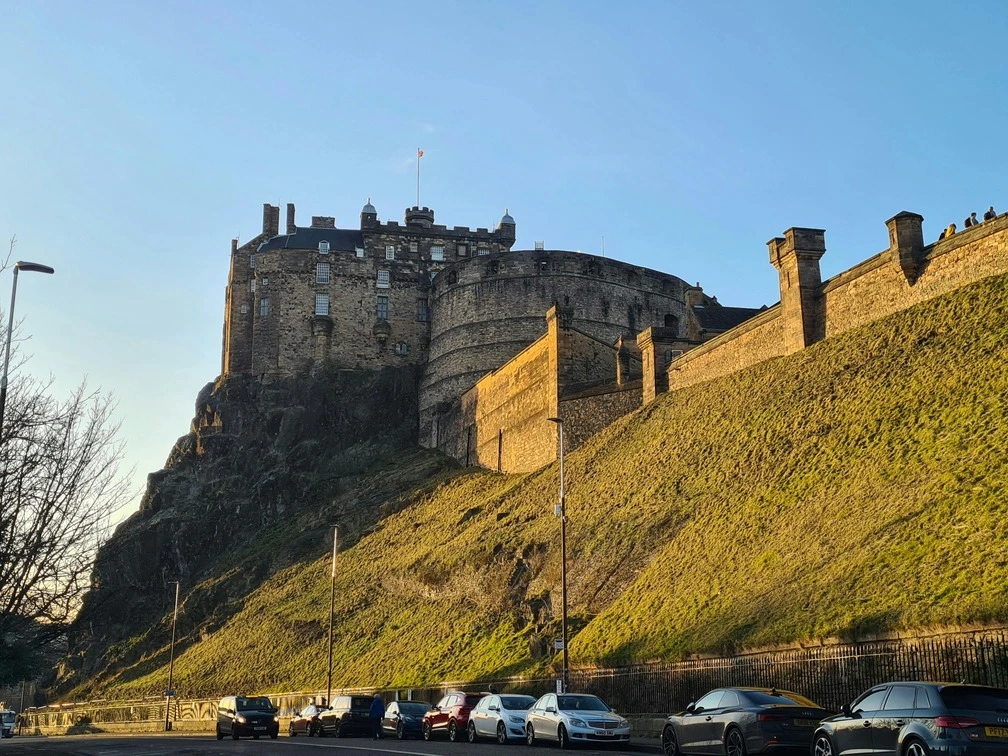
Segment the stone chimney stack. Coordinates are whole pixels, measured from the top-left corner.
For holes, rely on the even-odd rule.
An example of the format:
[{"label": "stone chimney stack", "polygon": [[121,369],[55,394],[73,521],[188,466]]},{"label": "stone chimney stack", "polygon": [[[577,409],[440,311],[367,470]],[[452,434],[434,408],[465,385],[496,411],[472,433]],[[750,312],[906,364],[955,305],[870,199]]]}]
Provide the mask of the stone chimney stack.
[{"label": "stone chimney stack", "polygon": [[924,243],[922,225],[924,218],[919,214],[903,211],[886,221],[889,232],[890,253],[893,259],[898,262],[908,281],[911,285],[915,282],[923,256]]},{"label": "stone chimney stack", "polygon": [[638,334],[636,338],[642,364],[642,403],[647,404],[653,401],[657,395],[668,392],[668,363],[664,354],[680,339],[675,329],[660,327],[651,327]]},{"label": "stone chimney stack", "polygon": [[263,211],[263,216],[262,231],[268,238],[272,238],[278,235],[279,229],[279,206],[273,206],[264,202]]},{"label": "stone chimney stack", "polygon": [[296,233],[295,214],[295,205],[292,203],[287,203],[286,210],[287,208],[286,221],[286,234],[290,235]]},{"label": "stone chimney stack", "polygon": [[778,269],[781,298],[781,315],[784,328],[785,353],[790,354],[801,350],[824,338],[825,325],[821,310],[818,292],[821,281],[819,262],[825,251],[824,230],[794,227],[787,230],[784,237],[777,237],[767,242],[771,263]]}]

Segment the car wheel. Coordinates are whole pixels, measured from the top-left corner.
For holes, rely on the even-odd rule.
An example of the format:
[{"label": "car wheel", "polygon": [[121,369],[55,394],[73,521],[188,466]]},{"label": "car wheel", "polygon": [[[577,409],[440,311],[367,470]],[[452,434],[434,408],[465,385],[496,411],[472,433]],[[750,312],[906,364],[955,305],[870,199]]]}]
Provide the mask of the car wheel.
[{"label": "car wheel", "polygon": [[448,737],[450,742],[458,742],[459,739],[456,722],[453,719],[449,724],[448,733]]},{"label": "car wheel", "polygon": [[747,752],[744,738],[741,731],[736,728],[731,728],[727,733],[725,737],[725,750],[726,756],[746,756]]},{"label": "car wheel", "polygon": [[903,750],[903,756],[929,756],[929,751],[924,743],[915,738],[910,738],[905,742]]},{"label": "car wheel", "polygon": [[422,736],[425,741],[431,741],[431,726],[428,721],[424,721],[422,727]]},{"label": "car wheel", "polygon": [[289,730],[288,734],[290,738],[296,737],[296,731],[294,727],[294,723],[292,721],[289,725]]},{"label": "car wheel", "polygon": [[215,729],[216,729],[216,738],[218,741],[223,740],[224,736],[224,735],[221,731],[219,725],[217,725]]},{"label": "car wheel", "polygon": [[405,733],[403,725],[401,721],[396,724],[396,735],[399,740],[405,740]]},{"label": "car wheel", "polygon": [[529,747],[534,746],[535,742],[535,735],[533,725],[529,724],[526,729],[526,742]]},{"label": "car wheel", "polygon": [[271,733],[270,736],[271,739],[277,739],[278,735],[278,731],[277,733]]},{"label": "car wheel", "polygon": [[502,745],[507,744],[507,737],[506,728],[503,722],[499,722],[496,729],[496,738],[498,743]]},{"label": "car wheel", "polygon": [[823,733],[821,733],[816,736],[813,747],[813,756],[833,756],[832,744],[828,736]]},{"label": "car wheel", "polygon": [[334,733],[335,738],[342,738],[343,736],[343,731],[341,726],[336,726]]},{"label": "car wheel", "polygon": [[260,736],[259,734],[254,734],[253,737],[254,740],[258,740]]},{"label": "car wheel", "polygon": [[231,736],[233,740],[238,740],[240,736],[237,730],[233,725],[232,727]]},{"label": "car wheel", "polygon": [[676,734],[672,726],[668,725],[663,730],[661,738],[661,745],[664,756],[679,756],[679,748]]},{"label": "car wheel", "polygon": [[558,744],[559,748],[563,750],[569,749],[571,746],[567,731],[565,725],[561,723],[558,728],[557,734]]},{"label": "car wheel", "polygon": [[476,743],[478,740],[478,736],[474,722],[470,722],[467,729],[467,735],[469,743]]}]

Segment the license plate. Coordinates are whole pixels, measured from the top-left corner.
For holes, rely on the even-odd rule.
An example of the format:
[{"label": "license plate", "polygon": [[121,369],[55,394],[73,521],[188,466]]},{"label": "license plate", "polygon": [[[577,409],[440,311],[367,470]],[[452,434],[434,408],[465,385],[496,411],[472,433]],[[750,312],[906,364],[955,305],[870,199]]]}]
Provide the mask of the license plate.
[{"label": "license plate", "polygon": [[985,734],[987,737],[1000,738],[1008,738],[1008,728],[1004,727],[989,727],[985,727]]},{"label": "license plate", "polygon": [[268,728],[265,726],[256,726],[255,725],[254,730],[260,731],[258,730],[264,731]]},{"label": "license plate", "polygon": [[802,719],[794,719],[793,723],[795,728],[814,728],[818,726],[819,722],[818,720]]},{"label": "license plate", "polygon": [[605,730],[595,730],[595,735],[599,737],[612,737],[613,733],[609,731]]}]

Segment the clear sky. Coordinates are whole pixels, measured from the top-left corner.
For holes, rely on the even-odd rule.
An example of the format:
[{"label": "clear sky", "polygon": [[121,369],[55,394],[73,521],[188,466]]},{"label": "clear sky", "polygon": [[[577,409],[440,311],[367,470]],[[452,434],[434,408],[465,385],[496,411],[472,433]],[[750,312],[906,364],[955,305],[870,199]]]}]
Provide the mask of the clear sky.
[{"label": "clear sky", "polygon": [[[62,394],[83,378],[115,395],[138,495],[147,473],[161,468],[175,440],[187,431],[197,391],[219,374],[223,308],[231,237],[252,238],[261,228],[262,203],[296,202],[300,224],[317,215],[334,215],[340,227],[358,227],[360,208],[370,196],[382,219],[398,219],[415,198],[415,149],[423,147],[421,200],[447,225],[494,226],[507,206],[517,222],[518,250],[543,239],[548,247],[599,252],[603,235],[607,255],[698,281],[723,304],[757,306],[779,298],[764,242],[793,225],[826,228],[825,278],[887,247],[885,220],[902,209],[923,214],[927,240],[974,211],[1007,210],[1008,8],[1003,2],[532,2],[138,2],[0,1],[0,240],[18,235],[17,258],[52,264],[56,276],[23,275],[16,300],[36,375],[52,374]],[[0,303],[6,309],[10,272],[0,275]]]}]

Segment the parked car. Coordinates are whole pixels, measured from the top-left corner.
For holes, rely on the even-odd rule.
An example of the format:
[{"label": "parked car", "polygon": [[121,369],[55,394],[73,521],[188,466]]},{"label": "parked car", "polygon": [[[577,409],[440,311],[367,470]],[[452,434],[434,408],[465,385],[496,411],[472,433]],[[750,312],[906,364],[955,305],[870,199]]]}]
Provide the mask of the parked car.
[{"label": "parked car", "polygon": [[593,695],[548,693],[537,700],[527,712],[525,729],[527,745],[533,746],[537,740],[556,740],[562,749],[585,742],[627,742],[630,738],[630,727],[627,720],[614,712],[599,698]]},{"label": "parked car", "polygon": [[1004,756],[1008,751],[1008,689],[974,685],[943,683],[895,682],[870,688],[839,714],[823,721],[816,732],[812,753],[816,756],[842,756],[846,754],[899,754],[903,756]]},{"label": "parked car", "polygon": [[334,698],[329,709],[319,713],[319,736],[332,735],[336,737],[341,737],[349,735],[371,735],[370,714],[370,707],[373,699],[369,696],[353,696],[338,696]]},{"label": "parked car", "polygon": [[420,737],[422,733],[422,724],[424,716],[431,708],[430,704],[424,702],[410,701],[392,701],[386,708],[382,724],[383,733],[394,736],[401,740],[410,737]]},{"label": "parked car", "polygon": [[525,736],[526,711],[535,703],[536,698],[526,695],[494,694],[483,697],[470,712],[467,733],[469,742],[474,743],[481,737],[495,738],[499,744],[506,744],[509,739],[523,740]]},{"label": "parked car", "polygon": [[289,724],[288,733],[291,738],[299,735],[312,736],[319,734],[319,716],[326,708],[312,703],[306,706],[291,719]]},{"label": "parked car", "polygon": [[219,701],[216,730],[218,741],[229,735],[236,740],[243,736],[250,736],[257,739],[264,734],[275,740],[278,736],[279,726],[279,719],[276,711],[269,699],[264,697],[228,696]]},{"label": "parked car", "polygon": [[12,710],[0,710],[0,735],[4,738],[10,738],[14,736],[14,732],[17,719],[16,713]]},{"label": "parked car", "polygon": [[422,735],[425,740],[430,740],[435,734],[446,733],[450,741],[455,742],[459,740],[466,731],[470,712],[473,708],[486,694],[480,693],[471,693],[453,692],[444,696],[424,715],[422,725]]},{"label": "parked car", "polygon": [[791,752],[804,755],[809,753],[816,729],[821,721],[832,713],[810,700],[793,692],[759,688],[722,688],[711,691],[687,706],[685,711],[668,717],[663,729],[661,743],[664,756],[723,753],[729,756],[743,756],[747,754]]}]

